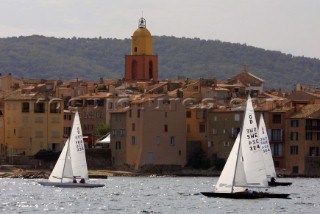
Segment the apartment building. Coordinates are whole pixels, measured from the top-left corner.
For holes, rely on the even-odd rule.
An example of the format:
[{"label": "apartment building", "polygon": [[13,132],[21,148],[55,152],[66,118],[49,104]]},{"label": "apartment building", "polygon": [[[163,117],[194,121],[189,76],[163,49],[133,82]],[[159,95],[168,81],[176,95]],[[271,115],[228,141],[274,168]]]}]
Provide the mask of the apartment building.
[{"label": "apartment building", "polygon": [[170,97],[163,95],[150,95],[141,95],[131,98],[130,105],[125,108],[111,112],[111,147],[113,162],[114,166],[128,165],[136,169],[140,168],[147,165],[175,165],[184,166],[186,163],[186,111],[180,99]]},{"label": "apartment building", "polygon": [[4,140],[8,155],[25,155],[32,156],[40,150],[47,150],[60,151],[64,142],[63,139],[63,101],[59,99],[51,97],[48,94],[32,90],[32,86],[27,88],[18,90],[5,96],[4,101]]},{"label": "apartment building", "polygon": [[320,104],[310,104],[301,108],[301,109],[286,120],[286,127],[288,128],[286,132],[286,151],[285,149],[286,162],[285,160],[287,170],[286,174],[296,175],[319,176],[320,174],[319,166],[320,160],[319,152],[320,132]]}]

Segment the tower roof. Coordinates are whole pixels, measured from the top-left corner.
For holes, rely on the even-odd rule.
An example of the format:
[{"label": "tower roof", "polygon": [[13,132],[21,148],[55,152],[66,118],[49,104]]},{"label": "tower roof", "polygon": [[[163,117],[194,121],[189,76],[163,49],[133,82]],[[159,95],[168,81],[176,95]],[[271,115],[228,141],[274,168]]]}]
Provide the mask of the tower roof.
[{"label": "tower roof", "polygon": [[138,28],[133,34],[133,36],[147,36],[151,37],[151,33],[149,31],[146,27],[146,21],[143,17],[139,19]]}]

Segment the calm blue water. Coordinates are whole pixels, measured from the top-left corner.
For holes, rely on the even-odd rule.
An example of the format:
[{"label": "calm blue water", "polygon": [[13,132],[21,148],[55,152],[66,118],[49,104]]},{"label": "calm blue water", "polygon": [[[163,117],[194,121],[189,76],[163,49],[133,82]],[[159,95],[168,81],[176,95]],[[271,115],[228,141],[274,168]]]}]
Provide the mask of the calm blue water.
[{"label": "calm blue water", "polygon": [[202,177],[155,177],[151,178],[147,177],[111,177],[107,179],[103,179],[89,180],[93,183],[104,183],[106,186],[102,188],[84,189],[66,189],[51,187],[44,187],[38,184],[36,180],[14,179],[0,179],[0,213],[113,213],[220,213],[304,213],[320,213],[320,179],[290,178],[282,179],[293,182],[292,187],[280,187],[270,188],[269,191],[276,192],[291,193],[291,199],[267,199],[245,200],[214,198],[208,198],[200,194],[201,191],[210,191],[218,178]]}]

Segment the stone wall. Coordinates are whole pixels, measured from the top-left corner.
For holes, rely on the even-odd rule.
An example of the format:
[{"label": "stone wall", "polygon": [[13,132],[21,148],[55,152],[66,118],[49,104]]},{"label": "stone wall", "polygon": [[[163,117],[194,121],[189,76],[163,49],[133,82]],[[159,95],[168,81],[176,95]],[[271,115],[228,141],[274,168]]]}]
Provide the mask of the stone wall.
[{"label": "stone wall", "polygon": [[[7,157],[5,165],[13,165],[17,167],[17,168],[30,169],[45,169],[52,170],[56,162],[57,161],[47,161],[36,159],[32,156],[19,155],[15,155],[13,156],[9,156]],[[88,168],[89,170],[100,169],[110,169],[111,167],[111,150],[106,148],[98,148],[100,149],[94,148],[96,149],[86,149],[86,156]]]}]

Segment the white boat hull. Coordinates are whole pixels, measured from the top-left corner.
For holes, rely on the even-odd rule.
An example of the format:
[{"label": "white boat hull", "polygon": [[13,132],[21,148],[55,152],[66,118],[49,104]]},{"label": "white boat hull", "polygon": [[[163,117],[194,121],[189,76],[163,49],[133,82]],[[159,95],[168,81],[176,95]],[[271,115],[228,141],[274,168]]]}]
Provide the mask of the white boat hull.
[{"label": "white boat hull", "polygon": [[44,186],[63,187],[61,188],[90,188],[101,187],[105,186],[104,184],[100,184],[84,183],[72,183],[68,182],[66,183],[56,182],[37,182],[40,184]]}]

